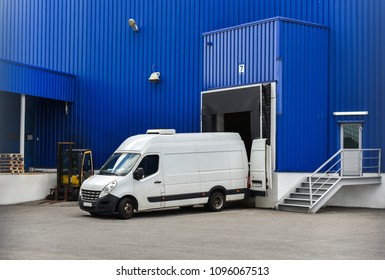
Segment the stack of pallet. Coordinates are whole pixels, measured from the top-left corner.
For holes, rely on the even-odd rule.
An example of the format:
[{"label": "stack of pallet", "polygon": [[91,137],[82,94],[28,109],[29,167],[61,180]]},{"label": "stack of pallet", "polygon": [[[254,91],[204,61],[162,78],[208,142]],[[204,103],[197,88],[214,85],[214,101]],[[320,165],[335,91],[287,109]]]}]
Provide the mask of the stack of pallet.
[{"label": "stack of pallet", "polygon": [[24,158],[22,154],[0,154],[0,173],[3,174],[19,174],[24,173]]}]

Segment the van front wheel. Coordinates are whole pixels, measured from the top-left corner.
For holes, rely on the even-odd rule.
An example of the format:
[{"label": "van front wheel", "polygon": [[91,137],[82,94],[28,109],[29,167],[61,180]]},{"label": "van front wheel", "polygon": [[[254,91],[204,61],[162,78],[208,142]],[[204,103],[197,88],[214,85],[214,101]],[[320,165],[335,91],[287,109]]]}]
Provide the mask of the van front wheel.
[{"label": "van front wheel", "polygon": [[209,198],[208,205],[207,203],[207,208],[211,211],[220,211],[224,208],[225,204],[225,197],[222,193],[218,192],[214,192]]},{"label": "van front wheel", "polygon": [[124,219],[130,219],[133,215],[134,209],[134,205],[133,201],[129,198],[122,198],[118,205],[117,211],[118,209],[118,214],[119,218]]}]

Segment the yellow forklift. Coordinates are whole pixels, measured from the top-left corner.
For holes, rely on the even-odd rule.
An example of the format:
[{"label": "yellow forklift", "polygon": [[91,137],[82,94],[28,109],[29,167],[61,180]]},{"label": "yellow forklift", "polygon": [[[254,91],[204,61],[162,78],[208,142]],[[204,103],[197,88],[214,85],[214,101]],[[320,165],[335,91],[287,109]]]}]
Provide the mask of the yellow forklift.
[{"label": "yellow forklift", "polygon": [[79,191],[82,184],[85,180],[94,174],[94,169],[93,165],[92,152],[90,149],[73,149],[74,143],[72,142],[57,142],[57,184],[56,188],[52,189],[50,195],[51,199],[68,201],[69,200],[74,201],[78,200]]}]

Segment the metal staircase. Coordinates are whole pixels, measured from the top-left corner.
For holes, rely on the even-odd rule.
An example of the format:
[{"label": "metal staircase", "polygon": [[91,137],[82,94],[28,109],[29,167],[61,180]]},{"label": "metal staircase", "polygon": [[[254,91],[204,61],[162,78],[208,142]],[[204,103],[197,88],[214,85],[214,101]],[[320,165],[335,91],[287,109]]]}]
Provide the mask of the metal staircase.
[{"label": "metal staircase", "polygon": [[298,212],[311,213],[315,213],[326,204],[329,199],[342,187],[348,185],[368,185],[381,183],[381,149],[341,149],[313,173],[309,176],[304,178],[291,189],[276,205],[277,210]]}]

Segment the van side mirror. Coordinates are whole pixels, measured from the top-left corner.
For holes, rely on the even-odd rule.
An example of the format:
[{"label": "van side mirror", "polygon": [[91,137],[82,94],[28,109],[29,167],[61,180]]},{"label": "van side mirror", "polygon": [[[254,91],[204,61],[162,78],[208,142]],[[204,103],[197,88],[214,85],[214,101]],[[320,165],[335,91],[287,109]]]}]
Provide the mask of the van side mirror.
[{"label": "van side mirror", "polygon": [[141,167],[138,168],[134,171],[133,176],[134,179],[139,181],[139,180],[143,179],[144,175],[144,169]]}]

